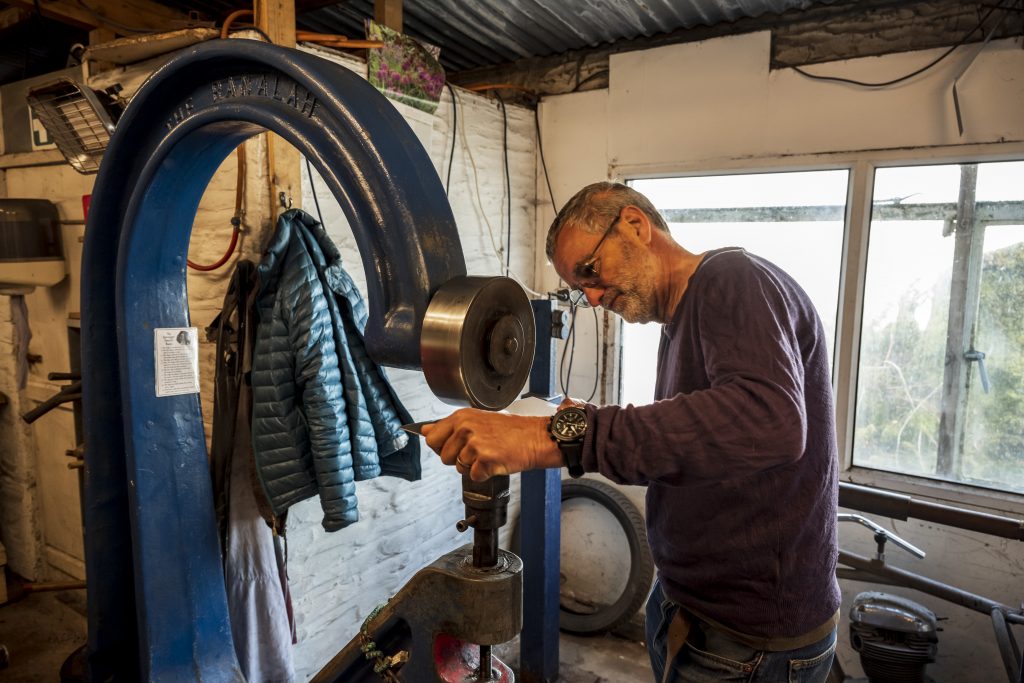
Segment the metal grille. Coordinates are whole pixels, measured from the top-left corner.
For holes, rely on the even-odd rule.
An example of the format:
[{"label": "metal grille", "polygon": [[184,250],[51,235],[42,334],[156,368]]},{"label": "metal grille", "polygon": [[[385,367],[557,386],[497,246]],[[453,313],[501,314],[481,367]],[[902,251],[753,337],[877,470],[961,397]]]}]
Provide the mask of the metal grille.
[{"label": "metal grille", "polygon": [[94,93],[69,79],[63,79],[30,91],[27,100],[42,124],[68,162],[80,173],[90,174],[98,171],[103,152],[107,148],[114,125],[108,113]]}]

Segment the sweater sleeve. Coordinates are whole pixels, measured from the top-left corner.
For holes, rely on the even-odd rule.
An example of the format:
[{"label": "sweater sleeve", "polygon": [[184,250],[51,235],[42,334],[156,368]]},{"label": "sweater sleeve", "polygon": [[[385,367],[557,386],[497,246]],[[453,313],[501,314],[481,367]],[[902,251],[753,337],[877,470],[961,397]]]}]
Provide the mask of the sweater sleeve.
[{"label": "sweater sleeve", "polygon": [[754,264],[710,276],[699,289],[688,293],[696,312],[675,330],[676,335],[686,335],[672,350],[694,349],[694,353],[659,363],[659,372],[686,373],[685,362],[702,363],[707,385],[645,406],[588,407],[588,417],[593,426],[584,444],[584,465],[587,470],[595,470],[620,483],[643,484],[654,480],[674,485],[698,485],[705,482],[744,477],[761,470],[794,462],[802,456],[806,445],[807,419],[804,398],[804,370],[793,305],[773,275]]}]

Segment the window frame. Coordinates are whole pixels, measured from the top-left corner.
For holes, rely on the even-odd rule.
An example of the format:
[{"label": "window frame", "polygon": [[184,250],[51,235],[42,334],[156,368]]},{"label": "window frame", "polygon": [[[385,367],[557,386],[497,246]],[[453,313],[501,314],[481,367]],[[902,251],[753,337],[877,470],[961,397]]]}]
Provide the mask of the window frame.
[{"label": "window frame", "polygon": [[[1017,142],[870,150],[834,153],[706,160],[674,164],[633,165],[610,165],[610,179],[620,182],[651,178],[703,176],[846,169],[849,173],[839,284],[839,295],[832,377],[835,405],[840,481],[878,487],[914,496],[921,496],[940,501],[1024,516],[1024,494],[982,488],[977,486],[855,466],[853,462],[853,445],[861,334],[869,236],[874,189],[874,173],[877,168],[948,164],[983,163],[1024,160],[1024,144]],[[622,362],[622,325],[620,320],[611,335],[605,335],[603,357],[617,359],[612,372],[606,372],[608,386],[603,388],[609,396],[620,397],[620,373]]]}]

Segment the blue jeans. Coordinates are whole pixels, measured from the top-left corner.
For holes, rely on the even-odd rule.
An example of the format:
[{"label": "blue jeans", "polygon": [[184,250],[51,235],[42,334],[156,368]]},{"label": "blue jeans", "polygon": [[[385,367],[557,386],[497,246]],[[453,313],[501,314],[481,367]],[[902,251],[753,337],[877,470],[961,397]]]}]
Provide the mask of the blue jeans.
[{"label": "blue jeans", "polygon": [[[671,670],[667,679],[671,683],[706,683],[722,681],[741,681],[749,683],[823,683],[826,679],[833,660],[836,644],[836,629],[818,642],[794,650],[777,652],[756,650],[729,637],[699,620],[694,620],[687,641],[671,663]],[[646,607],[646,641],[656,683],[662,683],[666,666],[668,628],[680,606],[664,597],[659,580],[655,585]]]}]

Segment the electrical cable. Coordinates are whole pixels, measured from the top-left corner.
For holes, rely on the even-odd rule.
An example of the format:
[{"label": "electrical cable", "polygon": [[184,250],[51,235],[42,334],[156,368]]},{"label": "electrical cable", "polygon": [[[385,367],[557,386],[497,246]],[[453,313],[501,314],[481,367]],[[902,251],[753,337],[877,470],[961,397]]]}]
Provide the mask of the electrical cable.
[{"label": "electrical cable", "polygon": [[[545,180],[552,206],[553,211],[557,216],[558,208],[555,199],[545,159],[539,115],[539,102],[534,111],[534,118],[538,149]],[[566,341],[566,347],[570,346],[568,339],[572,339],[572,349],[570,354],[566,381],[562,382],[562,371],[559,372],[559,379],[564,397],[568,397],[568,376],[571,372],[571,368],[574,354],[575,332],[576,306],[570,304],[570,330],[569,337]],[[563,348],[561,366],[565,369],[565,348]],[[559,279],[560,285],[563,280]]]},{"label": "electrical cable", "polygon": [[552,188],[544,154],[539,116],[539,102],[534,111],[535,126],[537,135],[537,144],[545,179],[552,205],[553,210],[557,215],[558,211]]},{"label": "electrical cable", "polygon": [[310,162],[308,158],[305,158],[308,176],[312,195],[320,224],[324,225],[323,217],[318,199],[313,176],[313,170]]},{"label": "electrical cable", "polygon": [[1002,15],[985,37],[980,48],[974,54],[968,62],[964,64],[954,79],[951,89],[959,134],[962,136],[964,132],[964,125],[957,87],[960,80],[967,72],[994,36],[1009,15],[1009,10]]},{"label": "electrical cable", "polygon": [[510,271],[511,241],[511,206],[512,202],[508,152],[508,120],[506,106],[504,100],[499,93],[494,92],[501,106],[503,121],[503,153],[505,188],[505,197],[507,212],[507,222],[506,229],[507,233],[505,259],[506,257],[505,270],[506,278]]},{"label": "electrical cable", "polygon": [[591,309],[594,317],[595,355],[595,374],[593,387],[591,392],[585,402],[590,403],[597,394],[600,374],[599,370],[600,360],[600,342],[599,325],[597,309],[592,307]]},{"label": "electrical cable", "polygon": [[471,166],[473,170],[473,177],[476,194],[477,205],[488,232],[494,254],[498,262],[500,270],[503,266],[501,255],[501,250],[495,239],[494,230],[486,211],[483,206],[482,195],[479,184],[479,173],[472,153],[472,149],[468,142],[465,129],[464,121],[459,131],[463,146],[469,158]]},{"label": "electrical cable", "polygon": [[[576,316],[579,306],[570,303],[569,335],[565,341],[560,362],[559,383],[564,397],[571,397],[568,390],[571,380],[571,372],[574,361],[576,336],[575,331]],[[599,366],[600,348],[599,318],[596,308],[590,307],[594,317],[595,354]],[[592,389],[585,402],[591,402],[596,395],[599,387],[599,381],[600,375],[599,368],[595,368],[596,370]],[[568,355],[568,362],[565,361]]]},{"label": "electrical cable", "polygon": [[[576,306],[570,303],[570,332],[563,350],[559,380],[564,397],[569,397],[568,386],[574,357]],[[544,153],[539,114],[539,102],[534,111],[534,119],[538,149],[545,180],[552,206],[553,211],[557,216],[558,208],[553,191]],[[568,368],[565,362],[566,348],[570,350]],[[562,380],[562,370],[565,370],[566,380]],[[590,398],[596,394],[596,377],[595,380],[595,389]],[[594,312],[596,326],[596,308]]]},{"label": "electrical cable", "polygon": [[944,60],[958,48],[965,44],[972,35],[981,28],[996,9],[1008,10],[1000,4],[991,8],[985,16],[966,34],[957,42],[936,58],[924,66],[914,71],[904,75],[887,81],[877,82],[868,82],[842,77],[819,75],[808,72],[797,66],[791,67],[794,71],[808,78],[825,81],[841,83],[870,88],[881,88],[901,83],[929,70]]},{"label": "electrical cable", "polygon": [[454,159],[456,136],[458,125],[458,108],[457,99],[453,88],[449,82],[444,83],[449,90],[452,101],[452,118],[451,143],[445,187],[446,196],[449,194],[449,190]]},{"label": "electrical cable", "polygon": [[[501,250],[495,239],[493,227],[483,206],[482,195],[479,184],[479,174],[466,132],[465,121],[466,116],[462,117],[462,125],[457,129],[462,141],[463,148],[468,156],[473,173],[473,180],[475,189],[476,207],[482,217],[490,239],[494,255],[498,262],[499,270],[504,267],[501,258]],[[545,295],[530,288],[513,272],[509,271],[509,276],[520,284],[528,294],[541,298]]]},{"label": "electrical cable", "polygon": [[[564,398],[570,397],[569,388],[569,383],[571,379],[571,372],[574,354],[575,338],[575,323],[577,308],[578,307],[570,302],[570,311],[569,334],[564,343],[560,365],[559,378],[559,383]],[[569,352],[569,361],[567,366],[566,362],[566,356]]]},{"label": "electrical cable", "polygon": [[571,92],[579,92],[580,88],[584,85],[603,76],[604,77],[610,77],[610,69],[601,69],[591,74],[576,84]]},{"label": "electrical cable", "polygon": [[546,298],[546,294],[536,291],[531,288],[513,271],[509,271],[508,277],[516,281],[528,294],[538,298]]}]

